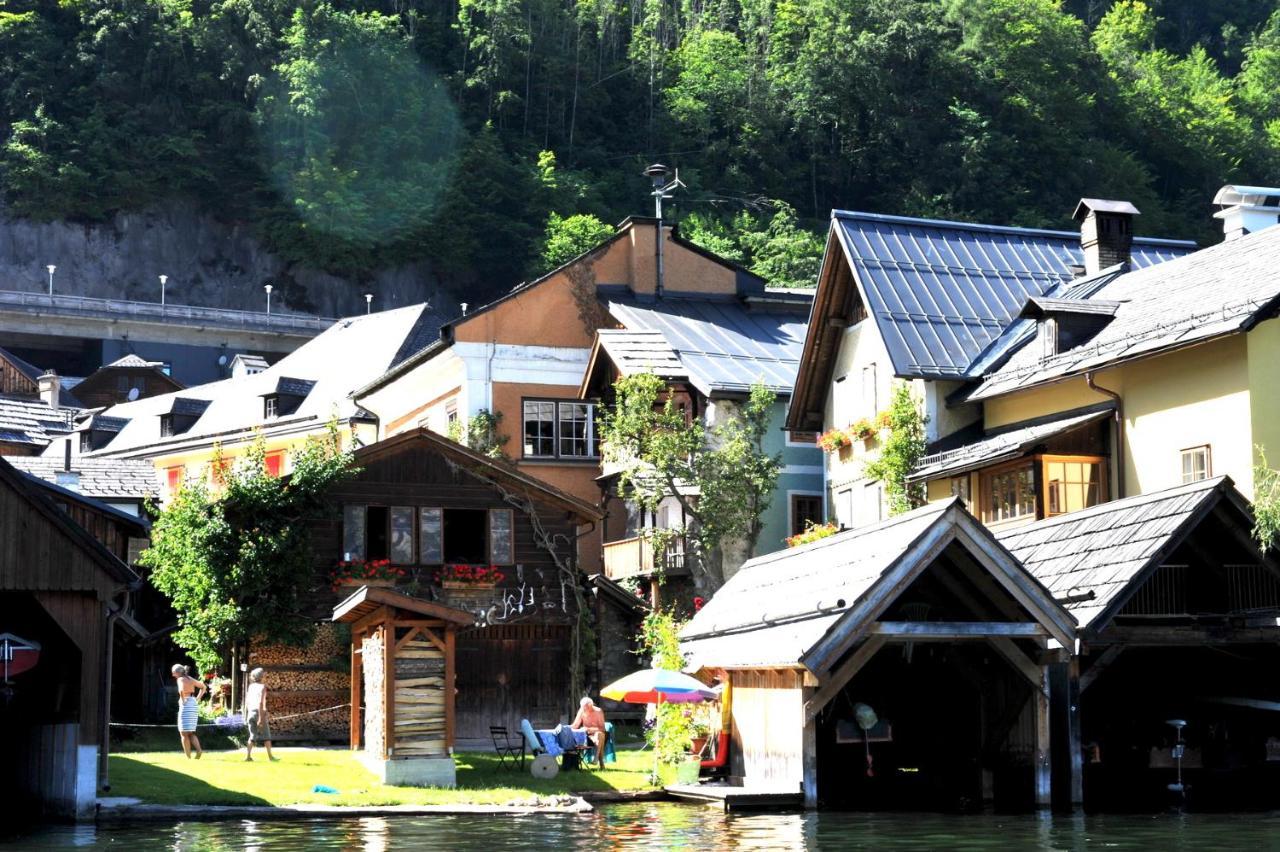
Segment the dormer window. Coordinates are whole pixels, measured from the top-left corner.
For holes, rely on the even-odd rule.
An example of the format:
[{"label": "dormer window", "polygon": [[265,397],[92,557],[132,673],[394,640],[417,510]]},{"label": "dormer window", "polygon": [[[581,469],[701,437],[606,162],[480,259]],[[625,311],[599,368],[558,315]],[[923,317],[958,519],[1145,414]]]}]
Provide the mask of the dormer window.
[{"label": "dormer window", "polygon": [[278,379],[274,392],[263,395],[264,403],[264,418],[269,420],[295,413],[315,385],[314,381],[286,377],[282,377]]},{"label": "dormer window", "polygon": [[1088,299],[1076,299],[1033,297],[1025,305],[1020,315],[1024,318],[1034,318],[1037,322],[1037,341],[1042,358],[1049,358],[1088,343],[1112,320],[1119,307],[1119,302]]},{"label": "dormer window", "polygon": [[210,404],[210,400],[203,400],[179,397],[174,399],[171,409],[167,413],[160,415],[160,432],[162,437],[170,437],[188,432],[195,424]]},{"label": "dormer window", "polygon": [[92,418],[87,427],[80,435],[80,452],[90,452],[106,447],[130,421],[126,418],[108,417],[99,415]]}]

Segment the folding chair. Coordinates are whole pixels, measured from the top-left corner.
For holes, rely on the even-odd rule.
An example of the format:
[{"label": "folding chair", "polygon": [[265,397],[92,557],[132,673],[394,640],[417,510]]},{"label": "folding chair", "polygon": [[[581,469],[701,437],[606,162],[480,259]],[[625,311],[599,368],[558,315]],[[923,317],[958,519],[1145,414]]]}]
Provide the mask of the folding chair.
[{"label": "folding chair", "polygon": [[489,730],[494,744],[495,752],[499,757],[501,767],[509,759],[513,762],[513,768],[523,769],[525,754],[525,743],[523,735],[513,740],[505,726],[490,726]]}]

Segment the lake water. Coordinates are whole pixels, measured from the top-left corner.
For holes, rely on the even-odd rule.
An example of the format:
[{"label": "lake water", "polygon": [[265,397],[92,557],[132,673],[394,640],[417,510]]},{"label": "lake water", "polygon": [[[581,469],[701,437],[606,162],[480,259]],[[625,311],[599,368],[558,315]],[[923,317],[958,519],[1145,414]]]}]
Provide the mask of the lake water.
[{"label": "lake water", "polygon": [[574,848],[601,850],[659,849],[954,850],[1151,850],[1280,850],[1280,813],[1237,815],[1084,816],[1068,817],[824,813],[810,814],[726,815],[713,808],[667,802],[605,806],[590,815],[380,817],[290,821],[239,821],[156,823],[116,827],[49,827],[12,842],[24,850],[62,849],[193,852],[291,852],[295,850],[480,850],[533,849],[552,852]]}]

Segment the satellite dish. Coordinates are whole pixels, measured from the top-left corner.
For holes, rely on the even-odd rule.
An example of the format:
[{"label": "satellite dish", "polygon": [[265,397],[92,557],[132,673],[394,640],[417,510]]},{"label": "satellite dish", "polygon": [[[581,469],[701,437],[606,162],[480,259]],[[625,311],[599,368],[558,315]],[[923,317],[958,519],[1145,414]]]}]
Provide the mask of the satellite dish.
[{"label": "satellite dish", "polygon": [[227,357],[224,353],[218,357],[217,362],[219,366],[225,366],[227,363]]},{"label": "satellite dish", "polygon": [[136,387],[132,387],[128,392],[127,397],[128,401],[136,401],[140,394],[140,389]]}]

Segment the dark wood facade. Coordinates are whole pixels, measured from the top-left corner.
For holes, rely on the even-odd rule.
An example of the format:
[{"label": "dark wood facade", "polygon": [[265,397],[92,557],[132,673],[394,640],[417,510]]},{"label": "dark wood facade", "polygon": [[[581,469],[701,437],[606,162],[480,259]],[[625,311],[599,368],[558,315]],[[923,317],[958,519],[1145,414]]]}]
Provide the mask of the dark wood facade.
[{"label": "dark wood facade", "polygon": [[[514,730],[522,718],[551,723],[569,715],[576,699],[569,694],[571,643],[580,592],[586,599],[585,580],[577,570],[576,543],[579,532],[599,520],[596,509],[505,464],[482,456],[429,431],[419,429],[358,450],[359,475],[331,489],[331,512],[312,526],[311,539],[316,578],[325,591],[316,601],[317,616],[362,584],[363,580],[335,581],[332,574],[339,562],[389,560],[395,588],[413,597],[469,613],[474,623],[457,633],[457,739],[487,738],[489,725],[505,724]],[[441,573],[457,563],[496,569],[502,577],[469,583],[453,582]],[[274,713],[288,714],[289,693],[276,689]],[[541,542],[552,540],[561,564]],[[344,739],[348,732],[334,728],[327,736]],[[291,665],[277,652],[277,665]]]},{"label": "dark wood facade", "polygon": [[138,578],[125,565],[10,466],[0,459],[0,585],[0,633],[11,633],[42,646],[38,666],[13,678],[11,701],[0,702],[0,722],[6,733],[0,740],[0,795],[9,805],[19,804],[28,814],[84,815],[96,794],[100,759],[105,747],[104,725],[108,700],[112,623],[111,612],[119,610],[118,600]]},{"label": "dark wood facade", "polygon": [[29,364],[4,350],[0,348],[0,394],[13,396],[28,397],[34,397],[38,395],[38,383],[34,373],[35,369]]},{"label": "dark wood facade", "polygon": [[181,390],[186,386],[156,366],[117,366],[107,365],[97,370],[74,387],[75,398],[88,408],[106,407],[130,401],[130,393],[136,390],[135,400]]}]

